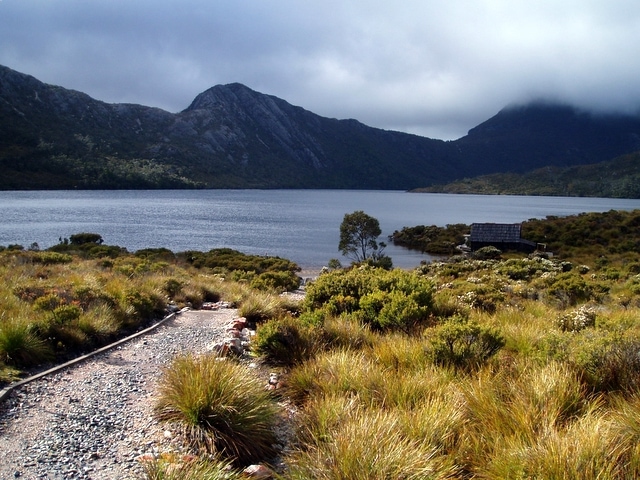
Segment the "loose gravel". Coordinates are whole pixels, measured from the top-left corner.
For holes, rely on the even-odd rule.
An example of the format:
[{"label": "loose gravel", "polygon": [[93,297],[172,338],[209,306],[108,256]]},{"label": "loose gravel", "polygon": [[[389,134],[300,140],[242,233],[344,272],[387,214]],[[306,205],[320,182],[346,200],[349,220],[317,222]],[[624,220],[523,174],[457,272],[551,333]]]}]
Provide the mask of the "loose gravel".
[{"label": "loose gravel", "polygon": [[170,320],[151,332],[66,369],[15,389],[0,406],[0,479],[80,479],[115,480],[143,478],[142,463],[137,459],[142,455],[181,450],[179,441],[166,426],[155,421],[152,414],[156,386],[161,370],[175,355],[186,352],[203,353],[209,345],[224,338],[226,328],[237,312],[231,308],[214,311],[188,311]]}]

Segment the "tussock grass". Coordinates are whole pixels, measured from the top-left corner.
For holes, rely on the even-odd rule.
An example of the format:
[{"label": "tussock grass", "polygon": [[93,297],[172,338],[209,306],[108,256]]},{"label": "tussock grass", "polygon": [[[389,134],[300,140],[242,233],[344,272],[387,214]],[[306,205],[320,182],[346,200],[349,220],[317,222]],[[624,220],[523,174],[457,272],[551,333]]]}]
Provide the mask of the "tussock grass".
[{"label": "tussock grass", "polygon": [[337,350],[323,353],[292,369],[287,380],[287,392],[296,402],[304,402],[308,397],[338,394],[342,395],[357,394],[361,397],[362,401],[369,402],[378,397],[387,379],[384,370],[380,368],[362,352],[347,350]]},{"label": "tussock grass", "polygon": [[348,316],[338,317],[330,316],[324,320],[322,327],[322,341],[325,342],[327,348],[334,349],[338,349],[359,350],[374,345],[378,340],[379,336],[372,332],[368,325],[364,325],[358,320]]},{"label": "tussock grass", "polygon": [[52,351],[43,339],[39,338],[32,330],[31,326],[26,319],[20,318],[13,318],[5,320],[0,319],[0,362],[12,366],[34,366],[52,358]]},{"label": "tussock grass", "polygon": [[284,312],[281,303],[280,297],[276,294],[253,291],[243,299],[238,309],[238,315],[246,318],[249,322],[258,323],[280,316]]},{"label": "tussock grass", "polygon": [[355,479],[427,479],[450,478],[455,472],[455,466],[445,458],[437,455],[436,449],[427,442],[407,435],[398,412],[354,406],[351,409],[344,411],[339,421],[326,435],[318,436],[316,441],[305,450],[296,451],[286,459],[289,469],[285,478],[296,479],[346,480]]},{"label": "tussock grass", "polygon": [[189,458],[181,458],[177,455],[171,455],[165,454],[153,460],[148,460],[143,462],[144,473],[147,480],[240,480],[246,477],[240,473],[233,470],[231,465],[227,462],[223,461],[208,460]]},{"label": "tussock grass", "polygon": [[163,372],[159,388],[159,397],[155,406],[155,414],[159,420],[176,424],[187,441],[193,448],[210,453],[217,453],[241,465],[273,456],[275,439],[273,428],[277,413],[277,409],[269,393],[264,389],[264,385],[247,367],[227,359],[221,359],[212,355],[194,356],[178,356]]},{"label": "tussock grass", "polygon": [[428,354],[428,342],[422,336],[413,337],[402,334],[396,333],[377,337],[375,342],[370,347],[369,354],[379,365],[397,372],[415,371],[424,369],[432,364]]}]

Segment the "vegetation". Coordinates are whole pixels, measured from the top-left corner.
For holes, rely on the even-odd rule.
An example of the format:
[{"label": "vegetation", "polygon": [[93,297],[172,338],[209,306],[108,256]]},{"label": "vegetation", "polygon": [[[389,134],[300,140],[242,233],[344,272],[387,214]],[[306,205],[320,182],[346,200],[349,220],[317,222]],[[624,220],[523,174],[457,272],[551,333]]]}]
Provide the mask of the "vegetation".
[{"label": "vegetation", "polygon": [[499,173],[468,178],[443,185],[438,185],[412,190],[417,192],[475,194],[530,195],[596,197],[625,198],[640,198],[640,152],[635,152],[609,161],[593,164],[567,167],[549,166],[521,174],[513,173]]},{"label": "vegetation", "polygon": [[160,386],[160,396],[155,406],[157,418],[178,426],[192,448],[211,454],[225,455],[240,465],[271,457],[274,453],[275,434],[273,429],[277,411],[273,399],[265,389],[263,383],[244,366],[229,359],[222,361],[214,355],[178,356],[164,371]]},{"label": "vegetation", "polygon": [[452,255],[458,253],[457,247],[463,244],[465,239],[464,235],[469,233],[470,227],[464,224],[456,224],[443,227],[422,225],[413,227],[405,227],[399,231],[394,231],[390,238],[394,244],[436,255]]},{"label": "vegetation", "polygon": [[[640,271],[640,267],[634,264],[634,254],[640,250],[640,210],[628,211],[617,211],[586,213],[565,217],[549,216],[544,219],[531,219],[522,223],[522,237],[546,246],[546,251],[560,258],[578,263],[590,260],[600,266],[613,262],[625,267]],[[392,234],[391,239],[395,244],[433,254],[452,254],[461,253],[455,247],[464,243],[464,235],[470,233],[470,225],[456,224],[443,227],[431,226],[406,227]]]},{"label": "vegetation", "polygon": [[239,307],[242,313],[254,321],[265,320],[294,307],[285,303],[276,293],[298,287],[297,265],[283,259],[248,255],[228,249],[222,251],[174,253],[166,249],[145,249],[131,254],[121,247],[105,245],[99,234],[85,232],[73,235],[47,250],[41,252],[35,245],[26,250],[20,246],[0,247],[0,384],[16,379],[21,372],[51,362],[60,362],[106,344],[166,315],[169,310],[189,306],[198,308],[205,302],[225,300]]},{"label": "vegetation", "polygon": [[[602,162],[637,150],[640,121],[637,115],[591,115],[566,105],[533,102],[527,105],[506,108],[469,131],[464,137],[449,142],[369,127],[355,120],[338,121],[318,116],[275,97],[263,95],[239,84],[219,85],[197,96],[188,108],[176,114],[134,104],[106,104],[81,93],[45,84],[29,76],[0,65],[3,89],[0,115],[0,190],[82,189],[225,188],[268,188],[407,189],[450,182],[456,179],[512,170],[519,173],[540,168]],[[609,168],[605,167],[580,184],[570,172],[564,180],[551,173],[542,185],[557,184],[562,195],[603,195],[601,178]],[[606,182],[614,195],[637,191],[637,169],[627,177],[610,177]],[[258,118],[252,113],[268,104],[272,114]],[[214,97],[221,110],[209,108]],[[35,93],[41,101],[33,103]],[[278,134],[286,129],[288,136]]]},{"label": "vegetation", "polygon": [[[426,265],[413,272],[365,267],[330,270],[309,285],[300,316],[276,318],[258,326],[256,351],[267,362],[286,369],[286,394],[298,407],[294,445],[284,456],[283,479],[436,478],[557,478],[626,479],[640,475],[638,411],[640,394],[640,277],[637,220],[639,212],[610,212],[532,222],[527,237],[546,232],[548,244],[560,253],[551,259],[538,255],[509,254],[456,257]],[[590,230],[582,245],[567,247],[552,240],[557,233],[567,235],[588,225]],[[620,235],[609,240],[615,225]]]},{"label": "vegetation", "polygon": [[[114,314],[108,307],[126,300],[141,312],[149,310],[148,292],[160,291],[163,298],[202,291],[232,299],[258,322],[253,354],[279,374],[282,388],[268,393],[242,363],[230,358],[179,356],[165,371],[156,410],[159,417],[178,425],[198,458],[168,468],[173,459],[157,458],[147,466],[149,478],[171,478],[219,478],[221,468],[234,478],[228,462],[239,468],[249,462],[271,462],[277,453],[284,466],[280,479],[493,478],[555,478],[622,479],[640,477],[640,247],[640,211],[582,215],[525,222],[524,236],[546,244],[553,253],[527,255],[488,249],[480,255],[456,256],[421,266],[414,271],[388,270],[366,264],[326,271],[306,287],[306,300],[295,308],[286,307],[273,290],[255,292],[239,272],[234,273],[207,261],[208,254],[175,254],[161,249],[94,258],[90,248],[70,244],[55,253],[71,256],[73,261],[33,262],[40,252],[13,248],[0,252],[0,271],[13,290],[1,292],[3,345],[28,344],[25,349],[1,346],[7,368],[15,365],[18,351],[33,351],[32,359],[56,349],[39,334],[41,328],[80,324],[89,305],[104,326]],[[292,437],[285,450],[274,449],[273,427],[282,397],[295,406]],[[24,327],[27,318],[41,318],[38,328]]]},{"label": "vegetation", "polygon": [[369,263],[375,265],[391,268],[391,259],[382,253],[387,245],[377,240],[381,233],[381,229],[378,220],[362,211],[355,211],[350,214],[345,214],[343,221],[340,226],[340,239],[338,248],[344,256],[350,258],[356,263]]}]

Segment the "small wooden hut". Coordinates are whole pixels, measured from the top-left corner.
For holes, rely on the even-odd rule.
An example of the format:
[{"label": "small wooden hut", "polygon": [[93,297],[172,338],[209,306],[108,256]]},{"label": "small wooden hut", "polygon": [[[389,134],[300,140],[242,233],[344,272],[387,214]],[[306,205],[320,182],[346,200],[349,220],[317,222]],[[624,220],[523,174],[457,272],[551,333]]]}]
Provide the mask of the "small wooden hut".
[{"label": "small wooden hut", "polygon": [[530,253],[536,250],[537,243],[521,238],[521,224],[517,223],[513,224],[487,223],[475,223],[471,225],[471,231],[469,241],[471,250],[475,251],[482,247],[493,246],[503,251],[520,251]]}]

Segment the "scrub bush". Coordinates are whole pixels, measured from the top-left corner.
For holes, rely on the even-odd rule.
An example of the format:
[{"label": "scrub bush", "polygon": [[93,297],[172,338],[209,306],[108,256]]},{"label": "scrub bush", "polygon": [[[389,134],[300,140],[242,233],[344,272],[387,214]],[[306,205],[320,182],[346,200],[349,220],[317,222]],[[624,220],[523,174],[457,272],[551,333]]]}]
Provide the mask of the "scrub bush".
[{"label": "scrub bush", "polygon": [[353,314],[353,318],[360,318],[364,324],[378,330],[396,330],[410,331],[416,326],[427,322],[433,310],[434,302],[433,297],[434,287],[431,281],[416,273],[399,270],[389,270],[361,267],[348,270],[333,271],[323,274],[308,286],[304,305],[307,311],[324,310],[330,315]]},{"label": "scrub bush", "polygon": [[269,363],[279,365],[292,366],[300,363],[310,358],[319,347],[316,341],[318,336],[314,328],[303,324],[299,320],[289,316],[270,320],[258,326],[252,345],[252,349]]},{"label": "scrub bush", "polygon": [[462,317],[455,317],[435,328],[432,334],[429,351],[433,362],[438,365],[449,366],[466,370],[473,370],[482,365],[505,345],[505,340],[498,331],[479,325]]}]

